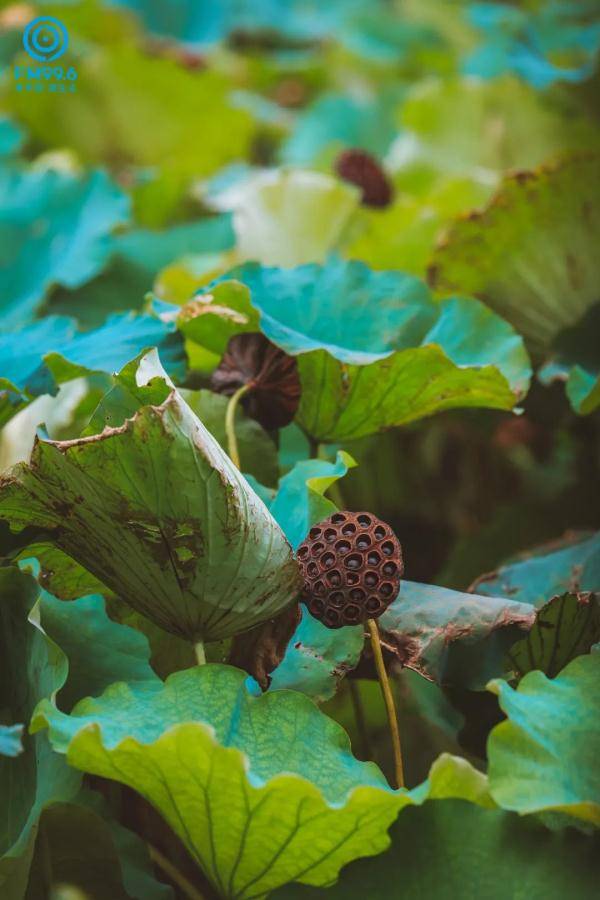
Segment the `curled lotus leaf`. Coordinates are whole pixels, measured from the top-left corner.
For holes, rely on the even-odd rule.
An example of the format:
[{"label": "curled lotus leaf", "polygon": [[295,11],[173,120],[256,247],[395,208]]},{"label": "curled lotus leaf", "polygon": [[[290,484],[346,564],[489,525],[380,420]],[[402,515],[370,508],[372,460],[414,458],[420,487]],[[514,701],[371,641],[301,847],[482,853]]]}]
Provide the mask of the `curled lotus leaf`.
[{"label": "curled lotus leaf", "polygon": [[[130,417],[80,438],[66,441],[37,440],[29,463],[18,465],[0,480],[0,516],[16,530],[34,524],[50,533],[55,544],[134,608],[167,631],[194,641],[217,640],[245,630],[274,615],[294,600],[299,590],[299,573],[288,541],[266,507],[178,392],[156,376],[161,371],[144,360],[133,382],[131,369],[113,392],[118,409]],[[105,398],[104,419],[110,419],[110,400]],[[151,385],[137,383],[145,378]]]}]

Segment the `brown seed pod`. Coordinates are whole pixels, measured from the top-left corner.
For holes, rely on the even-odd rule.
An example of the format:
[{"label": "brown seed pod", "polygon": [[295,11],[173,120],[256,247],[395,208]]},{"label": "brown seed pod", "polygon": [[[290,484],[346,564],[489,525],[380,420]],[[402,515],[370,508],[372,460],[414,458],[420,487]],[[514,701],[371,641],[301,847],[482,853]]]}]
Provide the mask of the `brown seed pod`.
[{"label": "brown seed pod", "polygon": [[297,550],[297,557],[304,583],[301,601],[306,604],[311,614],[330,628],[354,625],[380,616],[397,596],[403,571],[401,545],[391,528],[371,513],[340,511],[314,526]]},{"label": "brown seed pod", "polygon": [[287,354],[271,342],[261,333],[243,333],[231,337],[220,363],[213,373],[211,379],[211,388],[216,392],[230,396],[243,385],[249,384],[252,388],[241,400],[244,410],[268,430],[282,427],[292,422],[299,403],[301,391],[296,358]]},{"label": "brown seed pod", "polygon": [[350,149],[341,153],[337,158],[335,165],[336,174],[343,180],[353,184],[362,190],[361,203],[366,206],[381,208],[388,206],[392,199],[393,193],[393,188],[386,174],[377,160],[365,151],[354,149]]}]

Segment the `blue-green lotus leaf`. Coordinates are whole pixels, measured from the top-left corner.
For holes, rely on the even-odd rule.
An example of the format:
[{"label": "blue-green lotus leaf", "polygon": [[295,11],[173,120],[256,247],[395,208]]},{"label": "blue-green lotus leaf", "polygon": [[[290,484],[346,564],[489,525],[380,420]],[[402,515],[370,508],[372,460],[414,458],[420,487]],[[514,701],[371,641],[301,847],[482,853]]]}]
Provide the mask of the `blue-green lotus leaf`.
[{"label": "blue-green lotus leaf", "polygon": [[114,228],[128,219],[130,202],[103,171],[94,171],[82,178],[56,171],[40,169],[22,170],[5,166],[0,168],[0,321],[4,328],[19,325],[30,320],[52,285],[77,288],[98,274],[106,264],[110,251],[109,237]]},{"label": "blue-green lotus leaf", "polygon": [[600,675],[600,652],[575,658],[556,678],[549,679],[541,671],[532,671],[525,675],[516,689],[500,679],[489,683],[489,689],[498,695],[499,703],[508,718],[493,729],[488,740],[490,790],[498,805],[522,814],[546,811],[560,812],[600,827],[600,774],[597,764],[600,747],[600,695],[597,688]]},{"label": "blue-green lotus leaf", "polygon": [[22,743],[23,725],[18,724],[14,725],[0,725],[0,756],[17,756],[22,752],[23,748]]},{"label": "blue-green lotus leaf", "polygon": [[388,92],[382,96],[359,100],[344,94],[324,94],[300,116],[292,133],[282,146],[280,153],[283,163],[296,165],[309,165],[318,161],[324,153],[351,147],[358,147],[381,158],[386,153],[397,131],[394,119],[397,92]]},{"label": "blue-green lotus leaf", "polygon": [[597,53],[600,48],[600,25],[594,20],[593,5],[579,0],[567,4],[553,0],[533,9],[520,9],[504,3],[471,3],[468,8],[468,17],[472,24],[482,32],[483,41],[464,61],[463,70],[467,74],[491,79],[506,72],[513,72],[537,88],[544,89],[557,81],[578,82],[590,77],[593,72]]},{"label": "blue-green lotus leaf", "polygon": [[358,856],[376,854],[387,846],[387,828],[402,808],[435,797],[463,796],[486,807],[492,805],[485,777],[462,759],[445,756],[435,762],[428,780],[410,792],[390,790],[376,764],[359,762],[351,755],[348,737],[338,724],[324,716],[307,696],[289,690],[260,693],[243,672],[228,666],[210,664],[171,675],[163,686],[115,684],[99,699],[82,701],[69,717],[60,713],[48,701],[39,705],[32,729],[48,727],[53,746],[77,768],[126,783],[145,796],[161,812],[221,896],[245,900],[264,897],[273,889],[292,880],[323,886],[334,880],[341,866]]},{"label": "blue-green lotus leaf", "polygon": [[154,316],[127,313],[111,315],[102,326],[91,331],[80,332],[74,319],[62,316],[48,316],[18,330],[4,332],[0,337],[0,372],[17,389],[33,395],[55,392],[57,385],[83,375],[99,372],[111,374],[119,370],[133,357],[145,349],[155,346],[159,348],[166,367],[172,375],[182,374],[184,369],[184,354],[182,342],[173,325],[164,322]]},{"label": "blue-green lotus leaf", "polygon": [[20,149],[24,136],[22,131],[13,121],[6,117],[0,115],[0,158],[14,155]]},{"label": "blue-green lotus leaf", "polygon": [[[509,325],[474,300],[458,297],[436,302],[421,280],[397,271],[374,271],[361,263],[332,258],[324,265],[310,265],[289,269],[266,268],[256,264],[243,265],[223,277],[246,284],[251,297],[238,306],[238,314],[245,304],[247,322],[253,307],[259,310],[261,330],[276,344],[297,357],[303,393],[297,417],[303,428],[317,440],[328,442],[350,440],[456,406],[486,406],[510,409],[527,388],[530,371],[522,340]],[[201,316],[192,324],[186,318],[187,334],[202,343],[205,325]]]},{"label": "blue-green lotus leaf", "polygon": [[490,678],[507,672],[506,654],[508,649],[531,628],[535,620],[535,614],[530,606],[504,596],[482,596],[450,590],[446,588],[403,580],[399,595],[379,619],[380,628],[401,665],[406,666],[435,681],[481,690]]},{"label": "blue-green lotus leaf", "polygon": [[176,9],[165,9],[162,5],[151,0],[114,0],[120,5],[128,7],[138,14],[150,32],[173,38],[188,44],[208,45],[226,38],[232,31],[251,32],[275,31],[285,37],[298,40],[309,40],[323,38],[336,33],[342,23],[355,15],[357,11],[366,6],[366,0],[333,0],[324,7],[315,0],[269,0],[265,2],[250,4],[241,4],[226,0],[217,0],[205,8],[191,0],[179,2]]},{"label": "blue-green lotus leaf", "polygon": [[105,270],[92,281],[75,290],[58,289],[52,293],[49,310],[53,314],[63,314],[75,317],[84,329],[96,328],[104,322],[106,316],[113,312],[142,308],[145,296],[153,287],[155,279],[159,271],[183,258],[216,254],[233,246],[234,238],[230,214],[224,214],[155,230],[135,229],[112,236],[110,244],[110,256]]},{"label": "blue-green lotus leaf", "polygon": [[590,535],[572,535],[562,541],[555,541],[547,545],[543,545],[502,566],[495,572],[484,576],[475,583],[474,588],[480,595],[509,597],[514,600],[540,608],[553,597],[570,592],[595,591],[600,583],[600,534]]}]

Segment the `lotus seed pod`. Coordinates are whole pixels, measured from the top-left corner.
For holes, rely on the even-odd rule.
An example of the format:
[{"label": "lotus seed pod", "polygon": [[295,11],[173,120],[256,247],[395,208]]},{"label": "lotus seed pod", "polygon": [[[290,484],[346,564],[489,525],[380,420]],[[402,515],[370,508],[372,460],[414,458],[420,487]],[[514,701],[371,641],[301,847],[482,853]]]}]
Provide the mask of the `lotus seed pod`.
[{"label": "lotus seed pod", "polygon": [[301,388],[296,358],[289,355],[272,343],[261,333],[241,333],[231,337],[220,363],[211,376],[211,387],[215,392],[230,396],[243,385],[249,385],[251,389],[241,401],[246,412],[268,430],[284,427],[293,420],[300,400]]},{"label": "lotus seed pod", "polygon": [[355,149],[349,149],[340,154],[335,163],[336,174],[343,180],[356,186],[361,189],[362,193],[361,201],[363,205],[378,208],[384,208],[390,204],[393,194],[393,188],[386,174],[377,160],[372,156],[364,151]]},{"label": "lotus seed pod", "polygon": [[312,527],[307,538],[298,548],[297,557],[304,583],[301,599],[312,615],[332,630],[347,625],[355,625],[380,616],[398,595],[403,568],[401,545],[391,528],[371,513],[340,511]]}]

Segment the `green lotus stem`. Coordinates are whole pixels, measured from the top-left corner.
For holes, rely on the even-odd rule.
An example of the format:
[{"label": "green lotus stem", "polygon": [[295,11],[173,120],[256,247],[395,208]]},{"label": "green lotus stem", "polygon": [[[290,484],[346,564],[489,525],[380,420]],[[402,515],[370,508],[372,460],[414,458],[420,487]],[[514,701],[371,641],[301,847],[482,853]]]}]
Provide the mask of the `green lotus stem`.
[{"label": "green lotus stem", "polygon": [[351,679],[347,679],[347,683],[357,729],[361,744],[361,751],[364,759],[373,759],[373,753],[367,725],[358,681]]},{"label": "green lotus stem", "polygon": [[163,870],[179,889],[184,896],[190,900],[205,900],[204,895],[172,864],[168,858],[152,845],[147,844],[148,853],[153,863]]},{"label": "green lotus stem", "polygon": [[198,666],[206,665],[206,657],[204,645],[204,642],[201,640],[194,643],[194,651]]},{"label": "green lotus stem", "polygon": [[227,407],[225,421],[225,425],[228,447],[228,453],[232,461],[239,470],[240,468],[240,459],[235,428],[235,416],[238,404],[240,400],[253,386],[251,382],[241,386],[230,398]]},{"label": "green lotus stem", "polygon": [[396,787],[401,788],[405,787],[402,753],[397,715],[392,690],[385,667],[377,622],[373,619],[367,619],[367,625],[369,630],[376,668],[386,708],[392,742]]}]

